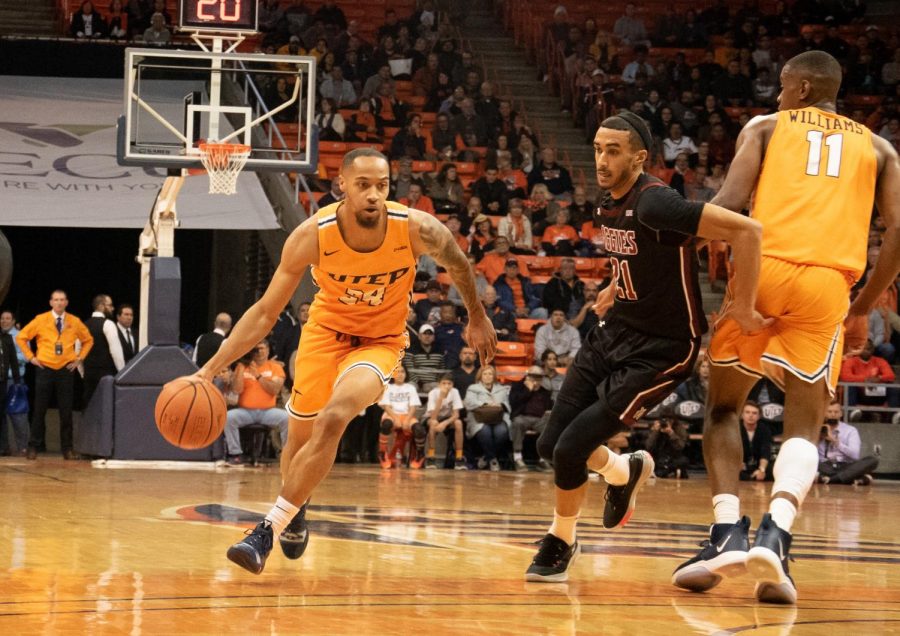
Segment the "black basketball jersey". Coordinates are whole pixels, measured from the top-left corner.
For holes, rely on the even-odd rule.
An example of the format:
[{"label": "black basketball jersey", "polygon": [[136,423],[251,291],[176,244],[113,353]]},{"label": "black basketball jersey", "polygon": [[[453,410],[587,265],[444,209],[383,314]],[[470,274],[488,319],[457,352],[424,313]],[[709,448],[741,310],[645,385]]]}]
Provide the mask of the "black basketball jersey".
[{"label": "black basketball jersey", "polygon": [[673,339],[691,339],[700,337],[707,329],[697,275],[698,261],[693,239],[702,213],[703,203],[685,201],[678,193],[653,176],[642,174],[627,195],[618,201],[608,196],[597,209],[595,222],[600,228],[610,260],[612,283],[617,286],[616,299],[604,320],[615,321],[644,334]]}]

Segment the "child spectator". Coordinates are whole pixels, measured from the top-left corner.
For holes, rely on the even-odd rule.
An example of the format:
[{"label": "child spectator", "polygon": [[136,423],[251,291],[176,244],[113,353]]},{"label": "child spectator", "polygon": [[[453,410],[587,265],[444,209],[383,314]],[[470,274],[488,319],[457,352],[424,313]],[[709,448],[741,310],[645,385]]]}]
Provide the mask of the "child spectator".
[{"label": "child spectator", "polygon": [[454,469],[459,470],[467,470],[468,468],[463,457],[463,444],[464,438],[463,424],[460,418],[460,411],[464,406],[458,390],[453,385],[452,375],[448,373],[441,376],[438,385],[429,392],[425,416],[428,424],[426,462],[425,469],[436,469],[435,452],[435,438],[437,434],[452,429],[454,433],[455,451],[455,462]]},{"label": "child spectator", "polygon": [[[381,467],[387,469],[391,468],[395,457],[398,452],[405,456],[405,449],[408,442],[413,439],[414,427],[418,422],[415,410],[421,403],[415,384],[407,383],[407,370],[402,366],[398,366],[379,403],[384,412],[381,419],[378,456]],[[424,458],[424,426],[415,431],[415,444],[409,455],[409,464],[411,468],[421,468]],[[394,433],[394,444],[390,452],[387,451],[390,433]]]}]

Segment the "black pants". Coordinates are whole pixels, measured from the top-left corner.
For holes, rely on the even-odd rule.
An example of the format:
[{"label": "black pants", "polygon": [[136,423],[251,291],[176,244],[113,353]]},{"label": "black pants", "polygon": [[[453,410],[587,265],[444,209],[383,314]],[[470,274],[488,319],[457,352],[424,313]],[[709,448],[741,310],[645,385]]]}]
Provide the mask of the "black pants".
[{"label": "black pants", "polygon": [[105,368],[93,368],[85,367],[84,372],[83,385],[83,407],[87,408],[92,396],[96,389],[102,377],[109,375],[115,375],[116,371],[114,367],[110,370]]},{"label": "black pants", "polygon": [[74,396],[74,375],[77,371],[69,371],[64,367],[57,370],[47,368],[37,367],[35,377],[35,398],[33,415],[31,423],[31,437],[28,446],[35,449],[43,448],[45,443],[45,418],[51,397],[55,393],[60,416],[60,439],[62,452],[73,449],[73,422],[72,415]]},{"label": "black pants", "polygon": [[842,463],[834,462],[821,462],[819,465],[819,472],[821,476],[827,476],[831,484],[852,484],[854,480],[861,478],[863,475],[872,473],[877,468],[879,461],[875,456],[868,456],[853,462]]},{"label": "black pants", "polygon": [[541,457],[553,463],[556,486],[564,490],[575,490],[587,480],[587,460],[598,447],[619,432],[631,425],[691,374],[699,352],[699,340],[676,340],[645,335],[612,320],[608,320],[591,330],[567,372],[548,424],[538,441],[537,448]]}]

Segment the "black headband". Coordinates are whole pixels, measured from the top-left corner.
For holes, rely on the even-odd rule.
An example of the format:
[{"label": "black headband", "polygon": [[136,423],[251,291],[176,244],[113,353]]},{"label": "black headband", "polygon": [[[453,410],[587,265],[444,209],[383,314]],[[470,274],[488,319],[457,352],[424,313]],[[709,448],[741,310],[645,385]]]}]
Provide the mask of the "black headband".
[{"label": "black headband", "polygon": [[645,149],[649,152],[652,146],[652,139],[648,127],[642,118],[630,111],[622,111],[613,117],[620,119],[632,130],[640,137]]}]

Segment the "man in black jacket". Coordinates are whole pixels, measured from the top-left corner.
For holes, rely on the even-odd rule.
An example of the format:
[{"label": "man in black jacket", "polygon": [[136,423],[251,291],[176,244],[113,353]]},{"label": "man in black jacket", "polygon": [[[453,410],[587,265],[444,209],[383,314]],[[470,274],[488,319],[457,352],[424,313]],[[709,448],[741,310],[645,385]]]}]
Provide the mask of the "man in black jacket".
[{"label": "man in black jacket", "polygon": [[120,342],[122,346],[124,360],[126,364],[134,357],[139,350],[139,344],[135,333],[133,329],[134,311],[132,305],[123,303],[118,308],[116,312],[116,325]]},{"label": "man in black jacket", "polygon": [[769,481],[773,479],[771,470],[769,466],[772,454],[772,434],[767,425],[760,420],[761,411],[759,405],[752,401],[747,401],[743,408],[741,416],[741,434],[743,446],[743,467],[740,473],[740,480],[745,481]]},{"label": "man in black jacket", "polygon": [[[0,427],[2,431],[0,438],[6,447],[6,410],[8,383],[8,379],[11,373],[13,382],[18,385],[22,380],[19,371],[19,366],[16,347],[12,336],[6,332],[0,331]],[[24,454],[26,449],[20,446],[17,451]],[[8,448],[3,448],[3,455],[9,452]],[[21,439],[17,434],[17,444]]]},{"label": "man in black jacket", "polygon": [[572,318],[578,314],[585,302],[584,287],[584,282],[577,277],[574,258],[565,257],[561,259],[559,271],[545,284],[542,295],[542,304],[551,314],[556,309],[562,310],[568,318]]}]

